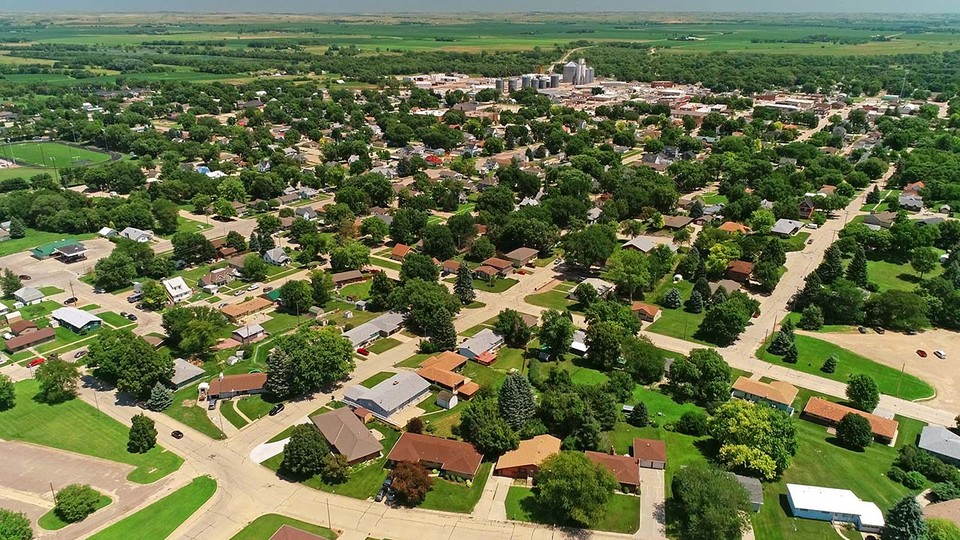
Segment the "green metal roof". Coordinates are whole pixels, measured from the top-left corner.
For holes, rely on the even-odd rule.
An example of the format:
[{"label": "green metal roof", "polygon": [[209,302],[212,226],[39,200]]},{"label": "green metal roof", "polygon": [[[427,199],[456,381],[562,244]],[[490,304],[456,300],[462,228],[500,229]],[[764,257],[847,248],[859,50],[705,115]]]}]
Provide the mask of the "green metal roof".
[{"label": "green metal roof", "polygon": [[53,254],[54,251],[65,246],[81,243],[75,239],[64,239],[62,240],[56,241],[41,245],[32,249],[33,254],[39,257],[46,258]]}]

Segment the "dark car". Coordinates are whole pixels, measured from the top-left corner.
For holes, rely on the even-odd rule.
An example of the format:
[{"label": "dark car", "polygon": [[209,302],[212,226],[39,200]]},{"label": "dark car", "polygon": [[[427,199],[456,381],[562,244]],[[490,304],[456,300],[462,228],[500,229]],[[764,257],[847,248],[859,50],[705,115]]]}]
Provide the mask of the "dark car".
[{"label": "dark car", "polygon": [[130,313],[128,314],[127,314],[126,318],[131,321],[137,321],[138,319],[138,318],[135,314],[131,313]]},{"label": "dark car", "polygon": [[68,305],[77,303],[78,302],[78,298],[76,297],[70,297],[64,301],[64,304]]},{"label": "dark car", "polygon": [[177,430],[174,430],[171,434],[172,437],[176,439],[181,439],[185,436],[184,435],[181,431]]},{"label": "dark car", "polygon": [[21,280],[30,280],[32,279],[30,275],[29,275],[21,274],[23,275],[18,275],[18,278]]},{"label": "dark car", "polygon": [[926,358],[927,356],[927,355],[926,351],[918,349],[917,351],[916,349],[916,354],[922,358]]},{"label": "dark car", "polygon": [[125,311],[121,311],[120,314],[120,316],[126,318],[129,314],[129,313]]},{"label": "dark car", "polygon": [[216,408],[217,402],[217,398],[213,397],[215,398],[209,398],[208,403],[208,410],[213,410]]},{"label": "dark car", "polygon": [[881,334],[881,335],[885,333],[885,329],[881,327],[875,327],[874,330],[877,334]]},{"label": "dark car", "polygon": [[268,412],[269,416],[274,416],[278,414],[283,411],[285,407],[283,403],[278,403]]},{"label": "dark car", "polygon": [[859,327],[858,328],[858,332],[861,334],[865,334],[867,333],[867,329],[865,327],[861,326]]},{"label": "dark car", "polygon": [[75,352],[74,358],[77,359],[81,358],[86,355],[88,351],[86,350],[81,350],[76,353]]},{"label": "dark car", "polygon": [[375,502],[382,502],[386,494],[387,488],[386,486],[382,486],[375,496]]},{"label": "dark car", "polygon": [[267,286],[269,287],[264,287],[263,290],[264,293],[268,293],[274,290],[274,287],[271,287]]}]

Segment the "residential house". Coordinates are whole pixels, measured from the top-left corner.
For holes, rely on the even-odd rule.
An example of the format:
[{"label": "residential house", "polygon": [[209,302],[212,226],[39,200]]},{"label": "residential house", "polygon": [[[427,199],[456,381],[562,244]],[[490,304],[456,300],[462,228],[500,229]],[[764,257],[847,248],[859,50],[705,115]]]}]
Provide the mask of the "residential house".
[{"label": "residential house", "polygon": [[147,230],[142,230],[132,227],[125,227],[119,234],[119,236],[139,243],[147,243],[152,241],[154,237],[153,231]]},{"label": "residential house", "polygon": [[460,261],[454,259],[450,259],[443,262],[441,266],[441,272],[445,275],[453,274],[457,274],[461,265]]},{"label": "residential house", "polygon": [[657,246],[657,244],[646,238],[638,236],[627,241],[622,245],[622,249],[639,251],[643,253],[648,253]]},{"label": "residential house", "polygon": [[51,314],[52,319],[58,323],[61,327],[67,328],[78,334],[84,334],[97,329],[102,325],[102,319],[91,313],[74,307],[63,307],[54,310]]},{"label": "residential house", "polygon": [[228,258],[238,253],[238,250],[235,248],[227,246],[225,238],[220,238],[218,239],[211,240],[211,244],[212,244],[217,253],[217,258],[221,259]]},{"label": "residential house", "polygon": [[492,257],[485,260],[481,263],[483,266],[495,268],[499,276],[504,277],[513,273],[513,262],[503,259],[495,257]]},{"label": "residential house", "polygon": [[638,459],[639,467],[664,470],[667,462],[667,451],[665,442],[661,440],[635,438],[633,441],[633,457]]},{"label": "residential house", "polygon": [[174,361],[174,375],[170,378],[169,383],[177,390],[181,389],[189,385],[193,382],[202,378],[206,373],[203,369],[190,362],[187,361],[182,358],[176,358]]},{"label": "residential house", "polygon": [[178,303],[189,299],[192,295],[192,291],[183,278],[179,276],[176,277],[162,280],[161,283],[164,287],[169,298],[172,303]]},{"label": "residential house", "polygon": [[269,538],[269,540],[325,540],[326,537],[304,531],[288,524],[282,524]]},{"label": "residential house", "polygon": [[402,313],[396,312],[388,312],[377,317],[369,321],[344,332],[343,336],[349,340],[355,348],[364,346],[378,339],[392,335],[399,331],[402,327],[405,317]]},{"label": "residential house", "polygon": [[[579,285],[590,285],[596,291],[599,298],[606,298],[613,292],[615,287],[612,283],[596,278],[591,277],[583,280]],[[576,294],[576,287],[568,293],[567,298],[580,301]]]},{"label": "residential house", "polygon": [[8,352],[12,353],[56,339],[55,329],[51,327],[46,327],[5,340],[5,348]]},{"label": "residential house", "polygon": [[621,486],[624,491],[631,492],[636,492],[639,487],[640,482],[639,473],[639,461],[636,457],[618,455],[592,451],[586,451],[585,454],[587,458],[611,472]]},{"label": "residential house", "polygon": [[754,263],[740,260],[735,260],[728,263],[725,274],[727,278],[741,283],[748,281],[752,272],[754,267]]},{"label": "residential house", "polygon": [[277,198],[282,205],[289,205],[301,199],[298,193],[294,192],[295,193],[290,193],[282,195]]},{"label": "residential house", "polygon": [[108,227],[103,227],[98,231],[98,235],[104,238],[110,239],[116,237],[118,233],[115,229]]},{"label": "residential house", "polygon": [[35,288],[26,286],[19,289],[13,293],[14,298],[16,302],[25,306],[41,303],[45,296],[42,292]]},{"label": "residential house", "polygon": [[811,397],[803,411],[803,416],[813,421],[835,427],[846,414],[851,413],[864,417],[870,424],[872,433],[877,441],[886,444],[892,443],[896,438],[898,430],[898,424],[896,420],[885,418],[836,403],[831,402],[818,397]]},{"label": "residential house", "polygon": [[18,336],[34,332],[40,329],[35,322],[31,320],[22,320],[17,320],[9,324],[10,332]]},{"label": "residential house", "polygon": [[732,473],[727,473],[735,478],[738,483],[747,491],[749,497],[752,510],[755,513],[759,512],[763,504],[763,491],[761,482],[757,478],[744,476]]},{"label": "residential house", "polygon": [[535,436],[531,439],[521,441],[516,449],[507,452],[499,458],[494,468],[494,475],[520,479],[528,479],[535,476],[544,460],[560,452],[561,446],[561,440],[548,434]]},{"label": "residential house", "polygon": [[263,393],[267,377],[266,373],[253,373],[229,375],[222,375],[210,382],[207,392],[208,399],[212,397],[224,399],[241,395],[250,395]]},{"label": "residential house", "polygon": [[486,281],[490,281],[496,278],[499,274],[496,268],[489,266],[480,266],[475,269],[474,273],[477,277]]},{"label": "residential house", "polygon": [[921,189],[925,188],[925,184],[922,180],[917,182],[909,183],[905,185],[901,193],[903,195],[920,196]]},{"label": "residential house", "polygon": [[266,331],[260,324],[253,324],[238,328],[231,333],[234,340],[242,344],[248,344],[259,340],[266,336]]},{"label": "residential house", "polygon": [[898,199],[899,207],[909,211],[918,212],[923,209],[923,197],[912,195],[901,194]]},{"label": "residential house", "polygon": [[718,229],[729,233],[736,234],[750,235],[752,231],[751,228],[742,224],[732,221],[727,221],[718,226]]},{"label": "residential house", "polygon": [[868,226],[875,226],[883,228],[890,228],[896,220],[898,212],[886,211],[882,212],[872,213],[864,216],[863,223]]},{"label": "residential house", "polygon": [[423,361],[416,373],[428,381],[452,392],[457,393],[466,398],[470,398],[480,389],[479,385],[460,373],[467,362],[467,358],[454,352],[445,351]]},{"label": "residential house", "polygon": [[539,252],[535,249],[526,247],[520,247],[504,255],[504,258],[510,262],[514,267],[519,268],[528,264],[529,264],[537,258]]},{"label": "residential house", "polygon": [[669,215],[667,216],[663,216],[664,228],[667,229],[677,230],[682,229],[688,226],[693,222],[693,218],[686,216],[675,216]]},{"label": "residential house", "polygon": [[265,310],[275,305],[274,301],[261,297],[257,297],[250,300],[236,304],[230,304],[222,308],[221,311],[231,322],[236,322],[246,317]]},{"label": "residential house", "polygon": [[401,436],[387,457],[388,462],[394,464],[403,461],[417,463],[429,469],[437,469],[444,475],[460,478],[471,479],[476,475],[483,457],[471,443],[451,440],[427,435],[405,432]]},{"label": "residential house", "polygon": [[785,219],[778,219],[775,223],[770,233],[783,237],[791,237],[803,228],[803,223],[800,221]]},{"label": "residential house", "polygon": [[344,401],[354,407],[362,407],[370,411],[373,415],[386,421],[399,410],[407,406],[421,401],[430,392],[430,383],[415,373],[401,372],[369,389],[359,385],[347,387],[344,392]]},{"label": "residential house", "polygon": [[486,365],[492,363],[495,359],[493,352],[503,345],[504,341],[503,337],[488,328],[485,328],[459,345],[457,353],[469,359],[475,360]]},{"label": "residential house", "polygon": [[942,426],[927,425],[922,430],[918,444],[918,447],[924,450],[945,462],[955,466],[960,466],[960,437],[952,431]]},{"label": "residential house", "polygon": [[741,289],[741,283],[731,280],[727,279],[723,279],[717,282],[711,282],[708,284],[710,288],[711,295],[716,293],[719,288],[723,288],[728,295]]},{"label": "residential house", "polygon": [[308,221],[314,221],[318,218],[318,214],[315,209],[309,206],[304,206],[297,208],[294,212],[295,216],[304,219]]},{"label": "residential house", "polygon": [[390,258],[397,261],[403,261],[410,252],[412,248],[405,244],[398,243],[392,248]]},{"label": "residential house", "polygon": [[331,278],[335,288],[339,289],[347,285],[363,281],[366,279],[362,273],[358,270],[350,270],[332,274]]},{"label": "residential house", "polygon": [[591,207],[587,212],[587,220],[589,224],[595,223],[600,218],[602,214],[602,209],[595,207]]},{"label": "residential house", "polygon": [[741,376],[733,383],[731,395],[735,397],[756,403],[763,403],[792,415],[794,411],[792,404],[799,390],[791,384],[781,381],[773,381],[767,383]]},{"label": "residential house", "polygon": [[317,415],[309,417],[330,445],[334,452],[344,457],[349,465],[352,465],[380,457],[383,445],[373,436],[370,430],[366,428],[363,422],[348,408],[339,408]]},{"label": "residential house", "polygon": [[654,322],[659,319],[662,313],[661,309],[654,305],[638,301],[634,301],[631,306],[631,310],[641,321]]},{"label": "residential house", "polygon": [[806,197],[798,204],[798,212],[799,216],[803,219],[810,219],[815,211],[816,207],[815,203],[812,197]]},{"label": "residential house", "polygon": [[860,532],[873,533],[880,532],[884,525],[883,513],[875,503],[860,500],[851,490],[827,488],[817,486],[801,485],[788,483],[786,487],[787,491],[787,499],[792,515],[799,518],[833,522],[852,523]]},{"label": "residential house", "polygon": [[214,287],[220,287],[228,284],[233,281],[235,277],[229,268],[221,268],[213,270],[198,280],[198,284],[201,288]]},{"label": "residential house", "polygon": [[285,252],[282,248],[277,247],[266,251],[263,256],[264,261],[270,264],[278,266],[283,266],[290,263],[291,261],[290,257]]}]

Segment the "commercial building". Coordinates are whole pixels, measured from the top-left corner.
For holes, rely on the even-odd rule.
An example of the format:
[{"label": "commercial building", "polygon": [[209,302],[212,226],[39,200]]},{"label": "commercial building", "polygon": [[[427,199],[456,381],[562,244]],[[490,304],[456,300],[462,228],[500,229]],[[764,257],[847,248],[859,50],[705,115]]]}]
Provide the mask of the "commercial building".
[{"label": "commercial building", "polygon": [[786,486],[788,502],[793,516],[806,519],[835,522],[852,523],[860,532],[877,533],[884,527],[883,513],[875,503],[860,500],[851,490],[837,489],[788,483]]},{"label": "commercial building", "polygon": [[520,441],[517,449],[506,452],[497,461],[494,470],[495,475],[521,479],[532,478],[538,472],[540,464],[547,458],[560,452],[562,442],[557,438],[546,434],[537,436],[531,439]]}]

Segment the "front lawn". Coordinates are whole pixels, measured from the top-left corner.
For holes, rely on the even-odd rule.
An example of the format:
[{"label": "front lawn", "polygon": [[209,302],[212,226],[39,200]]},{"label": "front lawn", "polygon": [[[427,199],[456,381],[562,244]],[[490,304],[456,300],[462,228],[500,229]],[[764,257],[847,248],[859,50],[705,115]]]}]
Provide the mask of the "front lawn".
[{"label": "front lawn", "polygon": [[221,429],[212,422],[206,413],[206,402],[197,402],[198,390],[197,385],[192,385],[174,392],[172,405],[162,412],[180,422],[214,439],[226,438]]},{"label": "front lawn", "polygon": [[245,416],[252,421],[256,420],[268,414],[275,404],[264,399],[262,395],[253,395],[240,398],[236,401],[236,407]]},{"label": "front lawn", "polygon": [[370,264],[384,268],[394,270],[399,272],[401,269],[401,264],[391,260],[378,257],[370,257]]},{"label": "front lawn", "polygon": [[421,365],[423,361],[430,357],[435,355],[427,353],[417,353],[406,359],[402,361],[395,364],[396,367],[417,368]]},{"label": "front lawn", "polygon": [[109,527],[92,536],[89,540],[127,540],[131,538],[156,539],[165,539],[171,534],[213,496],[217,488],[217,482],[208,476],[195,477],[192,482],[135,513],[115,523]]},{"label": "front lawn", "polygon": [[366,347],[369,352],[376,354],[381,354],[401,344],[399,340],[387,337],[389,338],[382,338],[376,341],[368,347]]},{"label": "front lawn", "polygon": [[222,416],[228,420],[228,422],[238,429],[240,429],[247,425],[249,422],[240,415],[235,408],[234,400],[224,400],[220,402],[219,411]]},{"label": "front lawn", "polygon": [[333,540],[337,538],[337,534],[330,529],[277,514],[267,514],[259,517],[253,521],[238,533],[231,538],[231,540],[269,540],[279,529],[282,525],[288,525],[302,531]]},{"label": "front lawn", "polygon": [[[633,534],[639,529],[640,521],[640,497],[620,494],[614,494],[605,508],[605,512],[598,522],[592,525],[591,529],[618,533]],[[556,518],[543,509],[539,507],[535,499],[533,490],[524,487],[510,486],[505,502],[507,518],[513,520],[546,524],[558,524]]]},{"label": "front lawn", "polygon": [[[71,524],[61,519],[55,510],[51,509],[38,519],[37,525],[42,529],[51,531],[61,529]],[[103,508],[111,504],[112,500],[109,496],[101,494],[95,506],[94,512]]]},{"label": "front lawn", "polygon": [[[797,364],[785,363],[781,357],[766,352],[770,339],[756,352],[759,359],[793,369],[845,383],[853,374],[867,374],[876,381],[881,393],[909,400],[928,398],[934,395],[934,389],[927,383],[914,376],[881,364],[825,341],[808,336],[796,335],[795,342],[799,355]],[[835,373],[824,373],[820,369],[826,359],[835,353],[839,359]]]},{"label": "front lawn", "polygon": [[529,304],[540,307],[562,311],[575,304],[575,302],[567,299],[567,292],[554,289],[542,293],[532,294],[525,297],[524,301]]},{"label": "front lawn", "polygon": [[[893,289],[912,291],[916,289],[920,281],[919,274],[913,270],[909,263],[901,264],[880,260],[868,260],[867,264],[869,281],[876,283],[881,291]],[[924,279],[928,279],[941,275],[944,270],[943,265],[937,264],[932,271],[924,274]]]},{"label": "front lawn", "polygon": [[801,231],[787,239],[781,239],[784,251],[789,252],[801,251],[803,250],[810,235],[810,233],[806,231]]},{"label": "front lawn", "polygon": [[64,292],[64,290],[54,286],[42,286],[37,289],[46,296],[50,296],[62,293]]},{"label": "front lawn", "polygon": [[95,315],[103,320],[103,322],[115,328],[125,327],[133,324],[133,322],[118,314],[113,312],[107,311]]},{"label": "front lawn", "polygon": [[391,372],[387,372],[383,371],[376,374],[361,382],[360,385],[366,388],[372,388],[378,384],[394,376],[397,373]]},{"label": "front lawn", "polygon": [[422,508],[441,511],[461,513],[470,513],[479,501],[493,465],[492,463],[482,463],[474,479],[469,487],[464,483],[453,482],[440,478],[435,478],[432,489],[428,493],[425,499],[418,507]]},{"label": "front lawn", "polygon": [[[114,420],[78,398],[56,405],[49,405],[33,400],[40,388],[36,379],[28,379],[15,384],[16,404],[13,408],[0,413],[0,438],[7,440],[18,440],[132,465],[137,468],[128,475],[128,480],[139,483],[153,482],[179,469],[183,462],[181,457],[158,446],[143,454],[129,453],[127,449],[129,427]],[[103,399],[111,399],[105,393]]]},{"label": "front lawn", "polygon": [[518,279],[508,278],[497,278],[490,282],[480,279],[473,280],[474,289],[492,293],[502,293],[519,283]]}]

